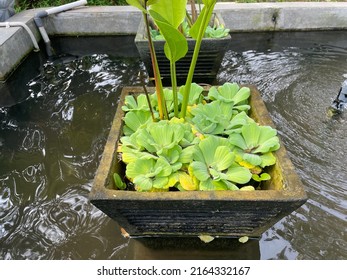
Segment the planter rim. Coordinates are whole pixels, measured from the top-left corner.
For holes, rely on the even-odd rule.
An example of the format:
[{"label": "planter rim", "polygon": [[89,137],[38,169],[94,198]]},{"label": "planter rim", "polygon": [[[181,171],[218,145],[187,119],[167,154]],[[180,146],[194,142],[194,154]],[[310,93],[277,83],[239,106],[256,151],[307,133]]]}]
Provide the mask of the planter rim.
[{"label": "planter rim", "polygon": [[106,188],[97,194],[93,192],[91,194],[92,199],[102,200],[111,198],[115,200],[147,200],[151,199],[162,200],[168,200],[177,201],[186,200],[202,200],[211,199],[221,201],[267,201],[275,199],[288,201],[289,200],[306,199],[306,195],[305,192],[298,190],[266,190],[244,191],[190,191],[182,192],[178,191],[160,192],[143,192],[120,190],[106,189]]}]

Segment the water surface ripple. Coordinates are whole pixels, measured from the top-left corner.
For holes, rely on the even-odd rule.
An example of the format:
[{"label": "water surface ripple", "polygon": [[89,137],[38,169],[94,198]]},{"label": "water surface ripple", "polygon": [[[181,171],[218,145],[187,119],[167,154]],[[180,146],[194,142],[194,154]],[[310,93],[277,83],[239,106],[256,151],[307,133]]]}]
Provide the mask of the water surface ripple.
[{"label": "water surface ripple", "polygon": [[27,83],[27,98],[14,106],[1,108],[0,117],[0,171],[0,256],[4,259],[87,259],[104,258],[105,253],[117,257],[113,248],[119,248],[119,240],[110,241],[105,235],[99,233],[103,230],[99,225],[111,225],[107,228],[116,232],[116,224],[88,202],[88,195],[114,114],[121,85],[129,83],[129,79],[134,80],[141,65],[137,59],[118,59],[99,54],[83,57],[77,60],[58,64],[47,62],[41,66],[41,73]]},{"label": "water surface ripple", "polygon": [[[137,81],[138,71],[144,67],[138,58],[119,57],[105,54],[95,54],[57,63],[42,61],[38,73],[26,81],[23,92],[13,91],[14,99],[8,99],[0,110],[0,259],[84,259],[187,258],[192,257],[210,258],[313,259],[347,259],[347,180],[345,152],[347,148],[347,112],[335,118],[329,118],[325,112],[336,95],[347,71],[346,33],[330,32],[315,34],[306,33],[260,34],[234,35],[230,50],[226,54],[217,79],[218,84],[228,81],[257,85],[274,122],[308,194],[308,202],[265,232],[257,242],[249,245],[205,249],[189,246],[185,249],[174,240],[161,241],[157,239],[154,248],[135,240],[128,240],[121,235],[117,224],[89,203],[88,196],[112,120],[121,87]],[[20,76],[14,83],[20,82]]]},{"label": "water surface ripple", "polygon": [[327,112],[328,107],[336,96],[347,72],[347,48],[313,42],[305,48],[289,47],[269,49],[265,51],[250,50],[241,52],[230,51],[223,62],[226,69],[219,74],[220,81],[236,78],[239,82],[255,84],[260,90],[281,137],[298,172],[308,193],[309,201],[297,211],[277,224],[263,235],[260,243],[262,258],[283,259],[347,259],[347,239],[346,235],[347,223],[347,174],[345,170],[346,162],[345,152],[347,148],[347,113],[333,118],[328,117]]}]

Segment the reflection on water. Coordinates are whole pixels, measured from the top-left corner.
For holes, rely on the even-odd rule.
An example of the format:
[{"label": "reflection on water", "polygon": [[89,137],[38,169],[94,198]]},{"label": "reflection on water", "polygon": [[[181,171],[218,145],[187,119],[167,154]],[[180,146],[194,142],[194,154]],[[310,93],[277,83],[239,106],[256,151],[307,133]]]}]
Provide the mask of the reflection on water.
[{"label": "reflection on water", "polygon": [[284,143],[308,193],[309,201],[295,212],[283,219],[263,234],[260,239],[241,244],[234,240],[217,240],[207,245],[196,239],[126,239],[120,234],[118,225],[89,203],[88,196],[114,113],[121,86],[133,84],[142,65],[138,58],[125,55],[124,47],[119,55],[78,53],[79,59],[68,59],[49,62],[34,56],[29,64],[30,78],[20,73],[0,87],[0,146],[0,259],[165,259],[182,258],[231,259],[346,259],[347,187],[346,159],[343,152],[347,149],[346,113],[337,118],[329,119],[326,114],[327,108],[335,97],[347,71],[347,50],[344,32],[329,32],[318,35],[311,33],[295,33],[234,35],[231,49],[226,55],[216,82],[234,81],[254,84],[258,86]]},{"label": "reflection on water", "polygon": [[[107,256],[114,258],[124,258],[119,254],[128,244],[118,236],[116,224],[89,203],[88,196],[94,176],[107,136],[117,102],[119,86],[134,80],[141,65],[137,59],[115,58],[101,54],[88,56],[62,64],[47,62],[41,67],[41,72],[26,84],[26,99],[19,99],[18,104],[1,108],[0,117],[0,220],[0,241],[1,259],[77,259],[100,258]],[[104,229],[99,225],[105,225],[110,232],[102,233]],[[115,237],[109,236],[112,231]]]},{"label": "reflection on water", "polygon": [[[345,151],[347,147],[347,113],[335,118],[328,118],[327,109],[345,78],[343,77],[347,72],[347,53],[345,33],[332,32],[318,37],[308,36],[304,33],[285,33],[280,36],[269,38],[261,51],[252,49],[240,52],[230,51],[224,62],[225,69],[220,75],[220,82],[231,79],[256,84],[262,93],[268,109],[275,123],[283,141],[308,193],[309,201],[293,214],[285,218],[264,234],[260,241],[262,258],[297,259],[347,259],[347,239],[346,235],[347,217],[347,174],[345,170],[346,162]],[[291,40],[293,44],[286,47],[278,46],[280,39],[286,43]],[[226,68],[229,64],[233,65],[231,69]]]}]

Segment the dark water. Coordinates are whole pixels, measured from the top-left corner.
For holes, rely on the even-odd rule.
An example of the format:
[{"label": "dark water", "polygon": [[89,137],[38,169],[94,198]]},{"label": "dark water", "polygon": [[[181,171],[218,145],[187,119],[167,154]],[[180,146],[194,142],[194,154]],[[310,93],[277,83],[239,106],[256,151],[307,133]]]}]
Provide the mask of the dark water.
[{"label": "dark water", "polygon": [[144,67],[137,57],[132,36],[105,40],[67,39],[55,41],[58,52],[73,54],[50,63],[42,54],[33,54],[5,84],[0,84],[0,259],[347,259],[347,177],[345,152],[347,148],[347,112],[335,118],[329,118],[326,113],[328,107],[336,96],[347,71],[347,32],[321,32],[317,33],[233,34],[231,48],[226,55],[216,82],[232,81],[257,85],[309,196],[308,202],[295,212],[283,219],[263,234],[260,239],[242,244],[234,240],[216,240],[206,245],[197,239],[126,239],[120,234],[118,225],[89,203],[88,196],[114,114],[118,96],[122,86],[130,85],[137,80],[138,71]]}]

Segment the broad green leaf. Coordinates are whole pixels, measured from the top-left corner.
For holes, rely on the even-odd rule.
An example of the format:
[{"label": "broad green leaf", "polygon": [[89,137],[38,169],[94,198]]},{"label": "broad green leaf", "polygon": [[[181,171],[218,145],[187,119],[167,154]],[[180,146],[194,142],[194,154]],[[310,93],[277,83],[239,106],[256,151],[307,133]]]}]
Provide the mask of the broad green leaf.
[{"label": "broad green leaf", "polygon": [[172,172],[175,172],[179,170],[180,168],[181,170],[182,164],[181,162],[176,162],[172,164],[171,163]]},{"label": "broad green leaf", "polygon": [[240,189],[234,184],[229,181],[225,180],[224,181],[226,185],[228,190],[235,191]]},{"label": "broad green leaf", "polygon": [[180,154],[179,161],[182,163],[190,163],[193,159],[193,154],[196,148],[195,146],[188,146],[182,150]]},{"label": "broad green leaf", "polygon": [[241,129],[243,125],[248,124],[246,123],[254,122],[254,120],[247,115],[246,112],[242,111],[241,112],[234,116],[229,123],[227,129],[226,133],[228,134],[237,133],[241,133]]},{"label": "broad green leaf", "polygon": [[[197,104],[201,97],[203,91],[203,87],[195,83],[192,83],[190,88],[189,95],[188,105],[192,105]],[[180,87],[179,92],[180,94],[179,96],[182,100],[183,98],[184,91],[185,89],[185,85],[184,85]]]},{"label": "broad green leaf", "polygon": [[198,145],[204,157],[205,163],[207,163],[209,165],[214,162],[214,157],[217,146],[218,148],[219,142],[217,137],[215,137],[211,136],[207,138],[202,140]]},{"label": "broad green leaf", "polygon": [[151,120],[151,116],[150,112],[146,111],[131,111],[127,113],[124,118],[125,125],[129,127],[131,130],[136,131],[144,124],[148,122],[148,120]]},{"label": "broad green leaf", "polygon": [[213,180],[211,179],[210,179],[200,182],[199,186],[199,190],[204,191],[214,191],[215,189],[215,185],[213,184]]},{"label": "broad green leaf", "polygon": [[255,166],[260,165],[262,162],[262,160],[260,156],[256,154],[248,153],[244,153],[243,158],[245,161]]},{"label": "broad green leaf", "polygon": [[272,128],[267,126],[263,126],[262,128],[261,126],[261,131],[259,139],[259,147],[253,152],[260,153],[265,153],[269,151],[273,151],[278,149],[280,147],[279,138],[275,136],[277,132],[276,130]]},{"label": "broad green leaf", "polygon": [[133,162],[137,160],[140,156],[139,157],[140,152],[137,150],[130,148],[126,146],[122,146],[120,150],[123,162],[127,164],[131,162]]},{"label": "broad green leaf", "polygon": [[122,155],[122,159],[125,163],[129,163],[139,159],[143,159],[147,160],[148,159],[152,159],[157,160],[158,158],[158,157],[150,153],[144,152],[137,152],[133,150],[132,152],[123,152]]},{"label": "broad green leaf", "polygon": [[169,181],[168,177],[158,177],[153,180],[153,187],[159,189],[165,189],[170,187],[168,183],[169,183]]},{"label": "broad green leaf", "polygon": [[122,106],[122,110],[126,112],[128,111],[137,110],[141,110],[148,111],[149,109],[147,99],[145,95],[144,94],[140,94],[135,100],[135,97],[132,95],[127,95],[125,98],[125,104],[126,105]]},{"label": "broad green leaf", "polygon": [[135,153],[128,153],[124,152],[126,153],[122,153],[122,161],[127,164],[135,161],[139,158],[138,157]]},{"label": "broad green leaf", "polygon": [[199,104],[192,109],[190,113],[194,116],[192,122],[202,134],[211,134],[215,135],[223,133],[225,128],[227,128],[233,113],[228,104],[218,101],[214,101],[207,104]]},{"label": "broad green leaf", "polygon": [[224,83],[223,85],[218,87],[218,94],[225,98],[227,100],[232,100],[235,95],[236,95],[240,88],[238,84],[236,83]]},{"label": "broad green leaf", "polygon": [[227,190],[228,188],[227,184],[223,181],[215,181],[211,179],[208,179],[208,180],[201,182],[200,181],[199,188],[202,191],[214,191]]},{"label": "broad green leaf", "polygon": [[233,134],[231,134],[228,139],[231,144],[235,146],[241,148],[239,149],[246,150],[247,148],[247,146],[245,141],[241,134],[235,133]]},{"label": "broad green leaf", "polygon": [[258,182],[264,181],[266,180],[270,180],[271,178],[271,176],[267,173],[262,173],[261,175],[260,173],[260,177],[258,174],[254,174],[252,175],[252,179]]},{"label": "broad green leaf", "polygon": [[254,165],[266,166],[271,165],[270,163],[274,161],[274,158],[263,158],[269,162],[262,163],[261,155],[279,149],[280,145],[279,139],[276,135],[277,131],[269,126],[262,126],[258,125],[254,122],[248,122],[242,126],[241,130],[241,134],[236,133],[232,133],[232,130],[227,132],[231,132],[228,139],[229,139],[230,143],[241,149],[245,154],[243,155],[243,159]]},{"label": "broad green leaf", "polygon": [[216,181],[221,180],[221,172],[218,171],[212,168],[209,168],[208,170],[210,175],[214,181],[215,179]]},{"label": "broad green leaf", "polygon": [[229,147],[225,146],[220,146],[215,150],[214,159],[212,165],[213,166],[218,170],[221,171],[226,169],[230,167],[233,162],[234,164],[234,160],[235,158],[234,153],[232,153]]},{"label": "broad green leaf", "polygon": [[142,175],[138,175],[134,180],[134,184],[137,186],[137,190],[140,191],[148,191],[152,189],[153,183],[151,179],[146,177]]},{"label": "broad green leaf", "polygon": [[218,91],[220,92],[224,91],[222,90],[224,89],[230,92],[231,96],[235,96],[238,91],[240,90],[240,86],[236,83],[227,83],[229,82],[225,83],[221,86],[218,87]]},{"label": "broad green leaf", "polygon": [[246,168],[242,167],[232,167],[230,168],[229,168],[226,174],[227,174],[229,181],[240,184],[245,184],[249,182],[252,177],[252,175],[250,171]]},{"label": "broad green leaf", "polygon": [[190,167],[193,174],[198,180],[202,181],[206,181],[209,177],[210,176],[206,165],[202,162],[199,162],[195,161],[191,163]]},{"label": "broad green leaf", "polygon": [[142,12],[147,13],[146,9],[145,8],[145,0],[126,0],[126,2],[130,5],[135,7],[142,11]]},{"label": "broad green leaf", "polygon": [[239,104],[241,102],[248,100],[248,99],[250,95],[250,89],[247,87],[242,87],[236,94],[233,99],[233,100],[235,104]]},{"label": "broad green leaf", "polygon": [[136,100],[133,95],[129,95],[125,97],[125,106],[122,106],[122,110],[126,112],[126,111],[130,111],[129,110],[137,107],[137,104]]},{"label": "broad green leaf", "polygon": [[154,169],[154,167],[151,171],[153,172],[149,172],[144,175],[146,178],[154,178],[162,169],[161,167],[157,167],[157,168]]},{"label": "broad green leaf", "polygon": [[135,134],[136,138],[136,141],[138,144],[139,145],[146,150],[151,153],[155,153],[158,151],[159,147],[158,147],[148,131],[145,129],[141,129]]},{"label": "broad green leaf", "polygon": [[156,161],[155,168],[159,168],[161,169],[160,172],[157,173],[157,175],[161,177],[165,177],[169,176],[172,172],[172,168],[168,161],[161,157]]},{"label": "broad green leaf", "polygon": [[177,145],[170,149],[166,150],[160,155],[163,157],[171,164],[173,164],[180,160],[180,154],[182,153],[182,149],[181,146]]},{"label": "broad green leaf", "polygon": [[204,156],[201,150],[198,145],[196,146],[194,146],[193,156],[193,160],[200,162],[205,162]]},{"label": "broad green leaf", "polygon": [[153,11],[160,15],[164,19],[174,28],[177,29],[184,19],[186,14],[186,10],[187,0],[159,0],[161,1],[156,1],[156,3],[150,3],[150,13]]},{"label": "broad green leaf", "polygon": [[159,122],[161,123],[155,123],[151,124],[148,128],[150,134],[153,139],[160,147],[165,148],[170,148],[176,143],[173,143],[174,137],[174,132],[172,126],[171,126],[166,123]]},{"label": "broad green leaf", "polygon": [[219,190],[228,190],[228,185],[227,187],[226,181],[222,180],[217,181],[213,180],[212,183],[213,187],[214,185],[214,190],[218,191]]},{"label": "broad green leaf", "polygon": [[274,165],[276,162],[276,157],[274,156],[272,152],[271,152],[264,154],[260,156],[262,160],[262,162],[260,166],[263,167]]},{"label": "broad green leaf", "polygon": [[141,175],[145,176],[146,174],[151,173],[155,163],[155,160],[150,160],[138,159],[137,161],[129,163],[127,166],[126,172],[126,176],[129,178],[133,179],[138,176]]},{"label": "broad green leaf", "polygon": [[211,98],[220,100],[224,102],[233,102],[235,105],[248,103],[248,99],[250,95],[250,90],[248,87],[244,87],[240,88],[238,84],[234,83],[226,83],[218,87],[218,91],[214,89],[215,90],[210,90],[209,95]]},{"label": "broad green leaf", "polygon": [[233,108],[233,109],[239,111],[237,112],[248,111],[250,109],[250,105],[235,105]]},{"label": "broad green leaf", "polygon": [[[165,152],[165,151],[173,148],[182,140],[185,134],[184,124],[175,123],[171,123],[163,119],[162,121],[154,123],[150,123],[148,126],[148,130],[149,134],[147,137],[147,141],[157,149],[157,154]],[[145,139],[142,140],[146,141]],[[152,141],[149,140],[152,139]]]},{"label": "broad green leaf", "polygon": [[152,187],[157,188],[168,188],[169,178],[172,172],[172,168],[170,164],[163,158],[159,158],[158,160],[150,159],[139,159],[134,162],[128,163],[126,171],[126,175],[129,179],[133,181],[136,187],[140,191],[151,191]]},{"label": "broad green leaf", "polygon": [[132,135],[134,132],[134,130],[133,130],[127,126],[125,124],[123,127],[123,134],[126,135]]},{"label": "broad green leaf", "polygon": [[150,10],[150,14],[159,28],[166,41],[164,48],[165,54],[171,62],[175,62],[185,56],[188,50],[188,46],[187,41],[183,34],[178,31],[177,27],[172,26],[169,22],[165,21],[165,19],[159,14],[153,10]]},{"label": "broad green leaf", "polygon": [[194,118],[194,122],[199,131],[200,132],[204,134],[217,134],[222,133],[223,129],[223,127],[213,122],[208,122],[206,119],[202,119],[201,116],[198,116]]},{"label": "broad green leaf", "polygon": [[126,147],[137,150],[140,150],[141,148],[136,142],[136,134],[135,136],[134,133],[129,136],[125,136],[121,137],[120,142],[123,144],[119,146],[121,147],[120,151],[124,151],[123,148]]},{"label": "broad green leaf", "polygon": [[259,126],[255,123],[250,123],[243,126],[242,131],[242,136],[243,136],[246,143],[246,145],[248,149],[253,149],[253,148],[258,146],[258,143],[260,135],[260,130]]}]

